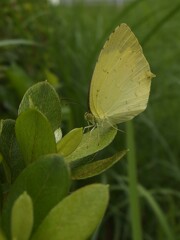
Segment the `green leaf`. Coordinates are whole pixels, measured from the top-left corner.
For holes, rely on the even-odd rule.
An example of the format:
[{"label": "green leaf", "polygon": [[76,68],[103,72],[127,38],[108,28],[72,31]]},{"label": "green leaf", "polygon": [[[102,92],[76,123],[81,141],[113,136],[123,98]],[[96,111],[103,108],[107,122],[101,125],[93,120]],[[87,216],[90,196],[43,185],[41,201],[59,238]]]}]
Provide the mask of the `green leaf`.
[{"label": "green leaf", "polygon": [[1,231],[0,229],[0,240],[6,240],[6,239],[2,232]]},{"label": "green leaf", "polygon": [[44,239],[59,240],[85,240],[91,235],[102,219],[108,203],[108,186],[100,184],[92,184],[94,185],[89,185],[80,189],[64,199],[62,202],[55,206],[44,220],[34,235],[31,240],[40,240]]},{"label": "green leaf", "polygon": [[117,130],[113,128],[104,128],[106,129],[101,128],[97,128],[92,130],[91,131],[84,134],[81,142],[78,146],[74,152],[65,158],[65,161],[69,162],[77,160],[90,155],[96,152],[101,150],[111,143],[115,136],[117,132]]},{"label": "green leaf", "polygon": [[83,129],[81,128],[75,128],[63,137],[57,144],[57,152],[63,156],[65,157],[71,154],[77,147],[80,143],[82,139],[83,135]]},{"label": "green leaf", "polygon": [[23,169],[24,169],[25,165],[21,151],[19,148],[19,145],[18,145],[15,133],[15,121],[10,119],[6,119],[8,120],[1,120],[0,131],[0,150],[3,156],[3,162],[7,163],[2,165],[4,165],[4,168],[8,167],[8,169],[5,169],[7,179],[9,179],[9,182],[13,182],[15,179]]},{"label": "green leaf", "polygon": [[41,46],[39,44],[34,41],[30,40],[22,39],[8,39],[4,40],[1,40],[0,43],[0,47],[12,46],[15,45],[15,46],[20,45],[26,45],[39,46],[37,45]]},{"label": "green leaf", "polygon": [[46,78],[50,84],[57,87],[58,85],[59,87],[59,78],[52,72],[48,69],[46,69],[45,72]]},{"label": "green leaf", "polygon": [[175,240],[175,238],[172,231],[171,227],[169,225],[165,215],[158,204],[155,200],[152,194],[143,187],[144,186],[139,185],[138,188],[140,195],[145,198],[154,212],[164,232],[167,238],[165,239],[171,240]]},{"label": "green leaf", "polygon": [[12,239],[24,240],[28,240],[30,236],[32,230],[33,224],[33,206],[32,201],[29,195],[25,192],[19,196],[15,202],[12,209],[11,222],[11,229]]},{"label": "green leaf", "polygon": [[72,179],[83,179],[95,176],[99,174],[100,174],[108,169],[121,159],[125,155],[127,151],[125,150],[120,152],[119,152],[114,155],[111,157],[101,160],[96,161],[76,168],[72,168],[72,173],[71,171],[72,177]]},{"label": "green leaf", "polygon": [[[0,154],[0,165],[3,160],[3,157],[1,153]],[[1,127],[1,121],[0,123],[0,129]],[[0,135],[1,137],[1,132]]]},{"label": "green leaf", "polygon": [[56,148],[55,137],[50,124],[45,116],[40,113],[39,111],[34,109],[30,109],[23,113],[17,118],[15,128],[17,138],[19,145],[24,157],[26,164],[28,164],[32,162],[37,160],[37,158],[43,155],[56,152]]},{"label": "green leaf", "polygon": [[12,207],[16,199],[25,191],[26,191],[31,198],[33,202],[34,212],[34,224],[33,229],[35,230],[37,227],[52,208],[62,200],[68,193],[70,185],[70,181],[69,170],[63,159],[59,155],[53,154],[51,155],[47,155],[35,162],[30,165],[25,169],[23,171],[16,180],[11,188],[5,205],[3,210],[2,219],[3,228],[8,236],[10,231],[10,219]]},{"label": "green leaf", "polygon": [[[3,193],[2,184],[0,180],[0,215],[2,211],[3,201]],[[0,223],[1,221],[1,214],[0,216]]]},{"label": "green leaf", "polygon": [[32,80],[22,68],[15,64],[14,64],[8,68],[6,72],[8,80],[9,80],[11,86],[16,92],[20,100],[22,98],[25,92],[32,84]]},{"label": "green leaf", "polygon": [[53,131],[55,131],[58,127],[59,129],[61,118],[61,106],[59,97],[54,88],[46,81],[35,84],[32,87],[28,89],[23,98],[19,107],[18,114],[28,110],[30,108],[35,108],[37,109],[43,114],[47,117],[52,126]]}]

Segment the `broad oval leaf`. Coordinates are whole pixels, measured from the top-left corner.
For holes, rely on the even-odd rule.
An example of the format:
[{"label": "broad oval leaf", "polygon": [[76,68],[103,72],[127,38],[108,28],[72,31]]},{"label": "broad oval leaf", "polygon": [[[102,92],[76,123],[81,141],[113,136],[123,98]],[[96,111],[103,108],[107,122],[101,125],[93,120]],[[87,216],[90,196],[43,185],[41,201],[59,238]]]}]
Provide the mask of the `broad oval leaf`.
[{"label": "broad oval leaf", "polygon": [[6,177],[8,174],[8,178],[9,182],[13,182],[22,170],[24,169],[25,165],[22,154],[17,141],[15,133],[15,120],[8,119],[6,120],[1,120],[0,124],[0,150],[3,156],[3,161],[5,161],[9,169],[10,169],[9,174],[6,173]]},{"label": "broad oval leaf", "polygon": [[100,174],[105,171],[111,167],[121,159],[125,155],[127,151],[125,150],[120,152],[119,152],[108,158],[100,160],[87,164],[74,168],[73,167],[71,172],[72,176],[72,179],[83,179],[92,177]]},{"label": "broad oval leaf", "polygon": [[108,186],[100,184],[92,184],[94,185],[89,185],[78,190],[67,197],[63,201],[53,208],[37,230],[31,240],[40,240],[44,239],[59,240],[85,240],[91,235],[102,219],[106,209],[108,202],[109,195],[108,192]]},{"label": "broad oval leaf", "polygon": [[37,161],[31,164],[25,169],[22,172],[18,177],[14,183],[11,188],[5,205],[3,211],[2,218],[2,222],[3,228],[8,236],[10,231],[10,219],[12,207],[16,199],[25,191],[26,191],[31,198],[33,202],[34,212],[34,222],[33,229],[35,230],[37,227],[52,208],[57,204],[67,195],[69,191],[70,183],[69,169],[63,158],[55,154],[47,155],[43,157]]},{"label": "broad oval leaf", "polygon": [[117,130],[113,128],[106,128],[104,129],[100,127],[97,128],[92,130],[84,134],[81,142],[78,146],[76,150],[69,155],[70,156],[65,157],[65,161],[69,162],[77,160],[90,155],[96,152],[101,150],[110,144],[113,140],[117,132]]},{"label": "broad oval leaf", "polygon": [[57,152],[63,156],[65,157],[69,155],[77,148],[81,141],[83,136],[83,129],[81,128],[75,128],[63,137],[57,144]]},{"label": "broad oval leaf", "polygon": [[61,106],[59,97],[54,88],[46,81],[42,82],[40,82],[34,85],[30,88],[28,89],[23,98],[21,102],[18,110],[18,114],[19,114],[31,108],[35,108],[39,110],[41,113],[45,115],[51,124],[52,126],[53,131],[55,131],[58,127],[59,129],[61,118]]},{"label": "broad oval leaf", "polygon": [[28,240],[30,236],[32,230],[33,224],[33,204],[31,199],[29,195],[25,192],[19,196],[15,202],[12,209],[11,220],[11,231],[12,239],[24,240]]},{"label": "broad oval leaf", "polygon": [[52,129],[50,124],[45,116],[41,114],[38,110],[32,109],[31,109],[24,112],[17,118],[15,127],[16,135],[19,145],[24,157],[24,160],[27,165],[32,162],[37,160],[37,158],[43,155],[51,153],[56,153],[56,148],[55,137]]}]

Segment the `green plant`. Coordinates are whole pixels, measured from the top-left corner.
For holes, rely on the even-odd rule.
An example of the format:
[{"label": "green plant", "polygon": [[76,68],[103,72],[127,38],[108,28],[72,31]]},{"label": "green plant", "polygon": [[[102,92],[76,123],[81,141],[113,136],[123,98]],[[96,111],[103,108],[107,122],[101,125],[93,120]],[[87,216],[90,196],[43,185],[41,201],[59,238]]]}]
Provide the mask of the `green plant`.
[{"label": "green plant", "polygon": [[[180,31],[178,31],[180,23],[180,14],[179,0],[174,0],[173,4],[167,0],[154,1],[150,0],[125,1],[119,6],[100,4],[87,5],[83,4],[62,5],[54,7],[48,5],[42,0],[23,1],[1,0],[0,9],[1,20],[0,24],[2,44],[0,48],[1,52],[0,59],[0,118],[15,118],[20,99],[18,87],[30,85],[28,79],[23,77],[23,81],[14,88],[12,76],[6,73],[9,69],[15,73],[18,80],[21,76],[16,66],[23,70],[34,83],[46,78],[50,82],[49,73],[46,77],[47,70],[58,78],[61,97],[68,100],[68,106],[63,107],[62,122],[61,126],[65,133],[76,127],[84,126],[84,113],[87,109],[86,101],[88,93],[87,89],[98,54],[109,34],[118,24],[125,22],[130,26],[138,37],[145,53],[157,78],[153,80],[151,97],[146,111],[133,121],[137,172],[138,182],[154,200],[160,209],[156,212],[154,205],[145,194],[140,193],[141,221],[144,240],[158,240],[171,239],[167,233],[171,230],[175,236],[175,240],[179,240],[180,232],[180,227],[178,223],[180,218],[179,202],[180,196],[179,188],[180,176],[179,160],[180,152],[179,144],[180,140],[180,123],[179,104],[180,100],[179,87],[180,70],[179,65],[179,45]],[[129,161],[122,161],[105,173],[85,181],[86,183],[98,180],[110,184],[110,190],[111,196],[107,212],[103,222],[94,235],[92,240],[103,239],[123,240],[132,239],[131,222],[137,219],[131,219],[129,212],[129,181],[126,181]],[[125,148],[125,138],[128,134],[127,129],[126,134],[122,133],[116,135],[115,141],[106,150],[110,155],[114,152]],[[82,185],[82,180],[74,183],[75,187]],[[160,221],[159,210],[163,213],[164,220]],[[168,224],[158,224],[165,220]],[[122,123],[120,129],[125,130]],[[13,41],[8,43],[8,39]],[[2,171],[0,175],[4,177]]]},{"label": "green plant", "polygon": [[91,235],[102,219],[108,203],[108,186],[101,184],[95,184],[89,185],[78,190],[69,195],[71,183],[71,179],[83,179],[100,174],[119,160],[125,155],[126,151],[122,151],[106,159],[90,162],[86,157],[102,149],[111,143],[117,133],[117,129],[111,129],[101,130],[98,128],[90,132],[84,133],[82,128],[73,129],[63,137],[60,126],[61,118],[61,103],[59,98],[53,87],[47,81],[36,84],[27,90],[20,104],[18,111],[18,116],[16,120],[9,119],[1,120],[0,133],[0,150],[3,157],[1,167],[1,223],[2,239],[30,239],[34,240],[47,239],[74,239],[81,240],[85,239]]}]

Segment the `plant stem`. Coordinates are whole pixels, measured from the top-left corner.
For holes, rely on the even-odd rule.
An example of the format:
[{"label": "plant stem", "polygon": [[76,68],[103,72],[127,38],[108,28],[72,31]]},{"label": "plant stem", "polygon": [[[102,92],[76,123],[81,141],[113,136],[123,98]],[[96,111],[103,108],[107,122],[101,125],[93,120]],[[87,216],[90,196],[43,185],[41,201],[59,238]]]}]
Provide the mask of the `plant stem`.
[{"label": "plant stem", "polygon": [[141,224],[140,207],[139,202],[138,187],[137,178],[136,159],[135,147],[134,136],[134,132],[133,125],[132,121],[130,121],[126,124],[127,136],[126,143],[129,150],[128,155],[127,153],[128,163],[128,168],[129,188],[129,193],[130,209],[130,213],[132,229],[132,239],[135,240],[142,240],[142,231]]}]

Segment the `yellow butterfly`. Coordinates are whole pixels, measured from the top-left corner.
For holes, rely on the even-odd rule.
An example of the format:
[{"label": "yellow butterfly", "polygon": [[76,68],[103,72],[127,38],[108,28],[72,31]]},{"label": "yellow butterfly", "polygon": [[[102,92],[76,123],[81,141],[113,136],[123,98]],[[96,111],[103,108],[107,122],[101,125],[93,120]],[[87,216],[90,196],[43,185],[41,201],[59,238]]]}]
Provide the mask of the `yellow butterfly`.
[{"label": "yellow butterfly", "polygon": [[151,85],[151,80],[155,75],[151,73],[150,67],[144,55],[141,47],[137,39],[129,27],[125,24],[120,24],[110,36],[108,40],[105,44],[100,54],[97,62],[95,68],[91,82],[89,96],[89,112],[85,113],[86,120],[95,126],[113,126],[122,122],[128,121],[146,109]]}]

